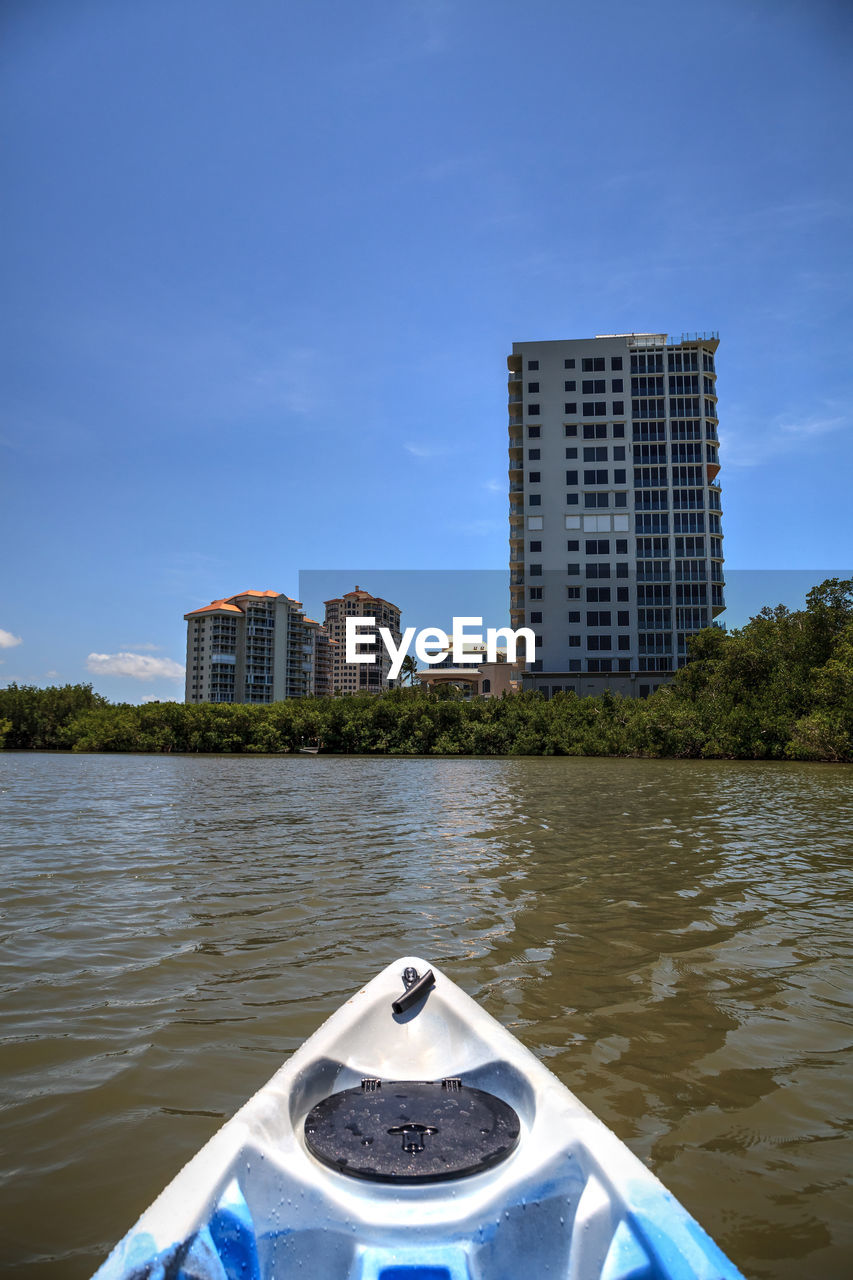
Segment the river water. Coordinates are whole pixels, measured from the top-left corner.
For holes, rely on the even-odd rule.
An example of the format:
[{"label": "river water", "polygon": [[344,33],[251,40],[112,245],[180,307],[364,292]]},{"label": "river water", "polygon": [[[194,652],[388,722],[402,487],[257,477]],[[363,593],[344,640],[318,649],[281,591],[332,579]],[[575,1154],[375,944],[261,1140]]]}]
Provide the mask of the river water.
[{"label": "river water", "polygon": [[2,868],[0,934],[0,1270],[29,1280],[86,1277],[186,1159],[348,995],[399,954],[419,954],[439,965],[538,1055],[649,1164],[750,1277],[846,1279],[853,1271],[850,1012],[853,839],[853,769],[833,766],[577,759],[459,759],[7,755],[0,756]]}]

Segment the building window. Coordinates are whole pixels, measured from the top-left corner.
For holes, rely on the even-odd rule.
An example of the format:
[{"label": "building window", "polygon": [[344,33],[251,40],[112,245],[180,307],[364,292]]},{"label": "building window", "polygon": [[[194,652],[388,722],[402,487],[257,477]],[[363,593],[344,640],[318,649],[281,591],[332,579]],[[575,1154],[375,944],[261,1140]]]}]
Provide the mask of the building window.
[{"label": "building window", "polygon": [[588,587],[586,589],[586,596],[587,602],[594,603],[610,603],[611,599],[611,591],[610,587]]},{"label": "building window", "polygon": [[606,383],[603,378],[598,380],[582,380],[582,393],[587,395],[606,394]]},{"label": "building window", "polygon": [[534,564],[530,564],[529,569],[530,576],[542,576],[542,567],[541,563],[536,563]]},{"label": "building window", "polygon": [[585,424],[583,427],[583,439],[607,439],[607,430],[605,425],[601,424]]},{"label": "building window", "polygon": [[572,402],[570,403],[565,403],[564,407],[564,411],[566,415],[573,415],[577,414],[577,402]]},{"label": "building window", "polygon": [[606,401],[599,402],[582,402],[582,414],[586,417],[607,417]]},{"label": "building window", "polygon": [[567,392],[574,392],[576,389],[576,380],[567,380],[564,384],[564,390]]},{"label": "building window", "polygon": [[621,393],[623,390],[623,379],[612,379],[612,393]]},{"label": "building window", "polygon": [[536,461],[540,460],[541,452],[540,448],[528,448],[528,461]]},{"label": "building window", "polygon": [[580,572],[580,567],[579,563],[569,563],[567,566],[567,576],[579,576]]},{"label": "building window", "polygon": [[539,363],[538,359],[532,359],[527,362],[528,371],[539,371]]},{"label": "building window", "polygon": [[587,636],[587,651],[603,651],[608,652],[612,650],[612,636],[604,634],[600,636]]},{"label": "building window", "polygon": [[528,516],[527,525],[528,531],[532,532],[535,531],[539,531],[543,529],[543,516]]},{"label": "building window", "polygon": [[540,479],[541,473],[538,471],[530,471],[528,474],[528,483],[540,483]]},{"label": "building window", "polygon": [[584,446],[583,455],[584,462],[590,462],[607,461],[608,455],[608,450],[607,446]]},{"label": "building window", "polygon": [[610,544],[609,539],[586,539],[585,546],[585,551],[586,555],[609,555],[610,551]]},{"label": "building window", "polygon": [[613,429],[613,434],[614,438],[625,438],[625,426],[623,422],[622,424],[614,424]]},{"label": "building window", "polygon": [[530,600],[541,600],[543,597],[543,587],[530,587],[529,590],[528,596]]},{"label": "building window", "polygon": [[529,621],[533,624],[539,623],[540,625],[542,622],[542,611],[532,611],[529,616]]},{"label": "building window", "polygon": [[585,567],[585,575],[587,579],[609,579],[611,575],[609,563],[587,563]]},{"label": "building window", "polygon": [[567,541],[567,550],[571,552],[572,551],[579,551],[579,539],[571,539]]},{"label": "building window", "polygon": [[528,394],[538,394],[539,390],[539,381],[533,382],[528,382]]},{"label": "building window", "polygon": [[527,427],[528,437],[531,438],[538,438],[541,434],[541,426],[537,425],[530,425]]},{"label": "building window", "polygon": [[616,563],[616,578],[626,578],[629,576],[628,563]]},{"label": "building window", "polygon": [[608,484],[608,473],[607,469],[599,469],[593,470],[584,470],[584,484]]},{"label": "building window", "polygon": [[587,357],[582,359],[582,372],[604,372],[605,368],[605,361],[604,357]]},{"label": "building window", "polygon": [[626,587],[617,587],[617,602],[625,603],[629,602],[629,589]]},{"label": "building window", "polygon": [[587,611],[587,627],[611,626],[611,615],[610,611],[605,610],[603,611]]},{"label": "building window", "polygon": [[576,446],[572,446],[570,447],[566,447],[565,451],[565,455],[566,459],[577,459],[578,454],[578,450]]},{"label": "building window", "polygon": [[628,539],[617,539],[615,543],[615,550],[616,554],[627,554],[628,550]]},{"label": "building window", "polygon": [[540,406],[537,402],[537,404],[529,404],[527,408],[527,414],[530,416],[540,416]]},{"label": "building window", "polygon": [[579,634],[570,634],[568,637],[568,642],[570,647],[580,647],[581,642],[581,638]]},{"label": "building window", "polygon": [[530,506],[541,505],[541,494],[528,494],[528,502]]},{"label": "building window", "polygon": [[571,624],[580,624],[580,610],[572,610],[568,612],[568,622]]},{"label": "building window", "polygon": [[566,470],[566,485],[578,485],[578,470]]},{"label": "building window", "polygon": [[567,598],[570,600],[579,600],[581,596],[581,588],[578,586],[567,586]]},{"label": "building window", "polygon": [[577,437],[577,424],[565,424],[565,435],[568,437]]},{"label": "building window", "polygon": [[575,358],[565,358],[564,361],[564,369],[574,369],[576,364]]},{"label": "building window", "polygon": [[567,505],[578,505],[579,499],[577,492],[567,493],[566,499]]},{"label": "building window", "polygon": [[624,408],[624,401],[620,400],[614,400],[613,405],[613,415],[623,415],[625,411]]},{"label": "building window", "polygon": [[623,368],[623,358],[620,356],[613,356],[610,360],[610,365],[611,371],[620,370]]},{"label": "building window", "polygon": [[529,551],[532,553],[541,552],[542,548],[542,544],[541,540],[530,540],[529,543]]}]

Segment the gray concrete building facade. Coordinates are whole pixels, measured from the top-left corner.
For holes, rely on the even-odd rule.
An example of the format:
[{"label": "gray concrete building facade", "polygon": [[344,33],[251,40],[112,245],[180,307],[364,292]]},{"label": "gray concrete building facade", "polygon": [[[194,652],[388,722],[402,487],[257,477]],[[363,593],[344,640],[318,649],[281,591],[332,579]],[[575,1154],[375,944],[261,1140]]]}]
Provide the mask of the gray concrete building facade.
[{"label": "gray concrete building facade", "polygon": [[186,702],[269,703],[287,698],[305,696],[318,691],[315,658],[321,625],[305,616],[300,603],[279,592],[250,590],[234,596],[217,600],[184,616],[187,623]]},{"label": "gray concrete building facade", "polygon": [[689,637],[710,624],[725,609],[715,360],[719,335],[639,333],[570,340],[514,343],[508,362],[511,621],[514,627],[529,626],[537,636],[536,660],[523,673],[524,688],[596,694],[606,689],[646,697],[686,662]]}]

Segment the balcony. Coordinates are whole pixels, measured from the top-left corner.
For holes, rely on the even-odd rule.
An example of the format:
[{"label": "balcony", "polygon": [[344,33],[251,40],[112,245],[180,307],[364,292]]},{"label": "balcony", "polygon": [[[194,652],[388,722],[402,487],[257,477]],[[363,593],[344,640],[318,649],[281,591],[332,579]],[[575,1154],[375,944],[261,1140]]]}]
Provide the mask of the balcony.
[{"label": "balcony", "polygon": [[[516,482],[512,482],[509,486],[509,490],[510,494],[515,493],[519,493],[523,492],[524,488],[523,484]],[[513,509],[511,506],[511,510]]]},{"label": "balcony", "polygon": [[512,405],[523,404],[523,397],[521,393],[517,393],[511,392],[508,397],[508,404]]},{"label": "balcony", "polygon": [[508,373],[508,384],[519,383],[522,381],[522,373],[521,368],[517,370],[510,370]]},{"label": "balcony", "polygon": [[513,354],[507,357],[507,367],[510,373],[517,373],[520,377],[522,370],[522,356]]},{"label": "balcony", "polygon": [[521,426],[523,421],[521,414],[516,414],[510,413],[509,418],[509,426],[512,427]]},{"label": "balcony", "polygon": [[511,517],[515,516],[523,518],[524,511],[523,504],[511,501],[509,507],[509,513]]},{"label": "balcony", "polygon": [[708,578],[706,567],[698,568],[679,568],[677,565],[676,569],[675,580],[680,583],[691,582],[707,582]]},{"label": "balcony", "polygon": [[666,582],[670,582],[670,569],[668,565],[661,565],[660,567],[656,567],[652,570],[638,570],[636,577],[637,583]]},{"label": "balcony", "polygon": [[523,438],[519,435],[510,435],[509,442],[509,450],[520,449],[523,447]]},{"label": "balcony", "polygon": [[510,580],[510,586],[523,586],[525,581],[524,571],[516,571],[511,573]]}]

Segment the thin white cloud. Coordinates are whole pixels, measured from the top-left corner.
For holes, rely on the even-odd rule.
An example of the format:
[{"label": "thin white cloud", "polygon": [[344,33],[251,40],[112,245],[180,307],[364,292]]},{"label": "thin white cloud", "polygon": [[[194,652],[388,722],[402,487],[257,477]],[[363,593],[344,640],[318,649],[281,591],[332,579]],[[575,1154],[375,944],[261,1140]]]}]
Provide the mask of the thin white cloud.
[{"label": "thin white cloud", "polygon": [[728,425],[720,428],[720,460],[724,467],[747,468],[765,464],[768,460],[784,455],[788,457],[806,451],[824,437],[847,428],[850,422],[849,416],[831,411],[824,414],[798,419],[777,417],[770,422],[748,422],[744,414],[737,411],[728,416]]},{"label": "thin white cloud", "polygon": [[140,652],[162,652],[163,646],[148,642],[142,643],[129,643],[124,646],[125,651]]},{"label": "thin white cloud", "polygon": [[5,649],[14,647],[22,643],[22,637],[16,635],[4,629],[0,628],[0,649]]},{"label": "thin white cloud", "polygon": [[445,449],[429,445],[425,445],[418,442],[406,442],[404,445],[405,450],[413,456],[422,459],[429,459],[439,457],[446,453]]},{"label": "thin white cloud", "polygon": [[127,677],[143,681],[165,678],[175,680],[184,678],[185,670],[182,665],[168,658],[157,658],[129,652],[121,652],[114,654],[104,654],[90,653],[87,658],[87,670],[94,674]]},{"label": "thin white cloud", "polygon": [[822,417],[807,419],[797,422],[784,423],[780,425],[780,430],[789,435],[810,437],[821,436],[840,429],[847,425],[847,418],[840,416]]},{"label": "thin white cloud", "polygon": [[487,491],[493,493],[498,493],[503,494],[507,492],[507,487],[506,483],[493,479],[489,479],[483,483],[483,488]]},{"label": "thin white cloud", "polygon": [[45,672],[45,678],[58,678],[60,673],[56,670],[52,669]]}]

